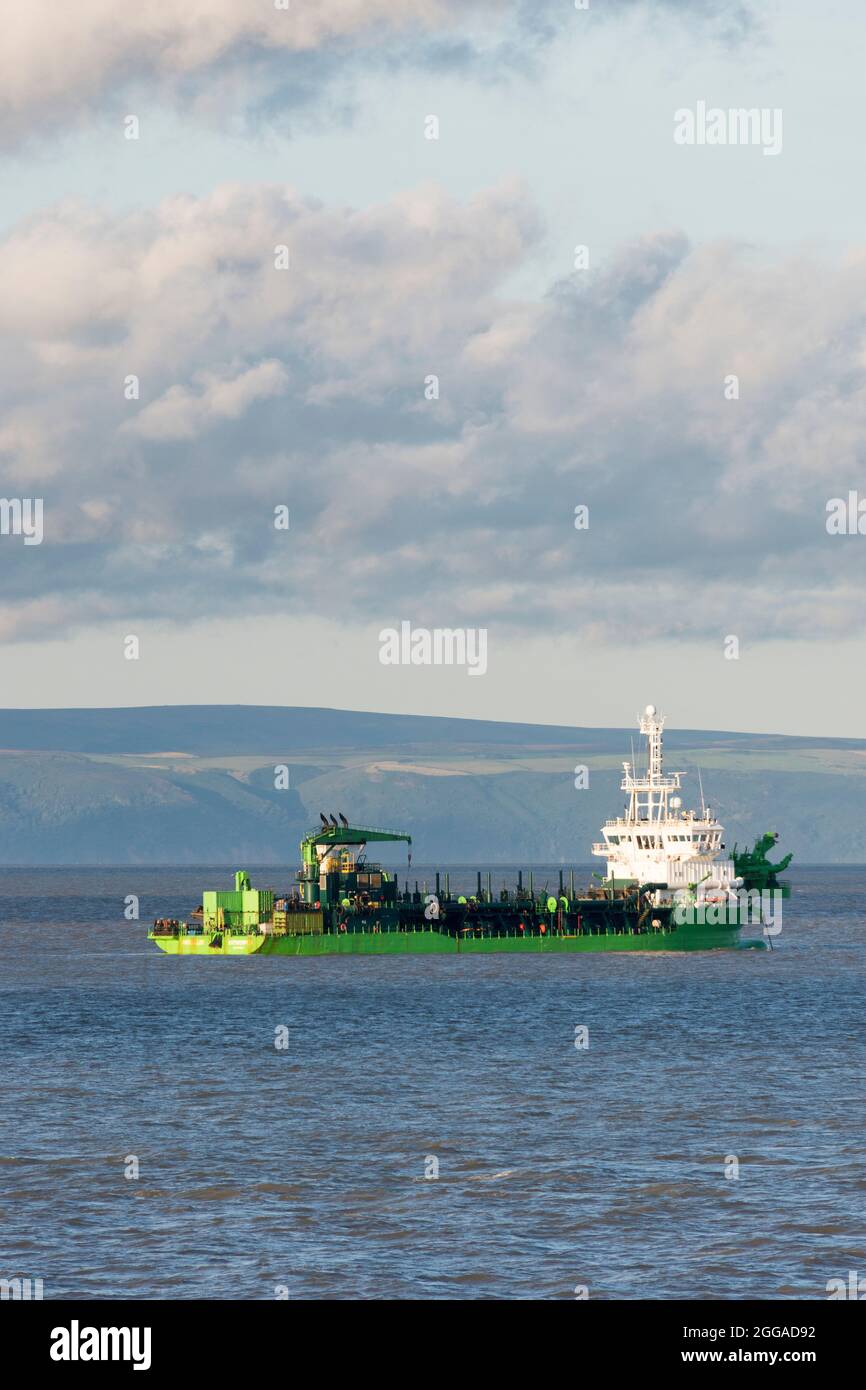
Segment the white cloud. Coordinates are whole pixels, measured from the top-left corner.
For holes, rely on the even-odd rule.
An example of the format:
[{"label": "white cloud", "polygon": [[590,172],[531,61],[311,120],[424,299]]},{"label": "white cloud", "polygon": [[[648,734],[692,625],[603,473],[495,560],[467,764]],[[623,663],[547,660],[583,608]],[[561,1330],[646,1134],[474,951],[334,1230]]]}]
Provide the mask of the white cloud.
[{"label": "white cloud", "polygon": [[[453,41],[463,61],[476,44],[510,43],[509,62],[534,40],[575,19],[567,0],[536,0],[523,4],[506,0],[290,0],[289,9],[278,9],[273,0],[164,0],[78,0],[73,4],[19,0],[4,10],[0,51],[0,139],[13,140],[32,134],[44,138],[45,122],[69,126],[119,110],[123,102],[134,98],[149,106],[147,91],[195,104],[199,98],[218,111],[228,89],[252,106],[265,95],[261,84],[287,89],[289,100],[318,87],[330,76],[329,62],[341,66],[395,56],[422,64],[430,57],[428,45],[436,40]],[[668,11],[719,19],[739,29],[747,7],[739,0],[662,0]],[[615,13],[650,0],[610,0],[610,14]],[[239,79],[227,87],[217,79],[228,71]],[[273,62],[265,72],[261,60]]]},{"label": "white cloud", "polygon": [[144,439],[167,441],[190,439],[205,432],[210,426],[222,420],[237,420],[244,414],[253,402],[281,394],[288,383],[288,376],[280,362],[269,360],[234,375],[225,376],[215,372],[203,371],[194,374],[195,390],[179,385],[170,387],[121,428]]},{"label": "white cloud", "polygon": [[76,0],[75,4],[16,3],[3,15],[3,42],[0,46],[0,88],[3,92],[3,130],[16,135],[44,115],[77,119],[112,99],[117,86],[131,88],[147,79],[170,86],[189,76],[205,73],[223,60],[247,61],[255,51],[277,54],[307,54],[343,43],[374,46],[385,37],[453,30],[469,11],[475,16],[500,16],[509,9],[506,0],[293,0],[288,9],[278,9],[272,0],[247,3],[231,0],[139,0],[121,5],[114,0]]},{"label": "white cloud", "polygon": [[[290,610],[446,625],[458,621],[628,639],[716,634],[802,636],[813,626],[854,632],[866,611],[860,539],[826,536],[824,503],[860,484],[866,412],[866,256],[831,265],[725,243],[692,248],[677,234],[661,233],[631,244],[602,273],[557,284],[540,304],[517,301],[501,288],[531,253],[541,229],[520,185],[507,185],[462,203],[429,186],[360,213],[303,199],[284,187],[224,187],[203,199],[171,198],[148,213],[114,217],[70,205],[29,220],[0,247],[0,358],[4,491],[45,496],[45,545],[5,550],[7,612],[28,603],[28,630],[114,619]],[[590,506],[590,530],[575,532],[572,513],[579,502]],[[291,245],[291,270],[274,269],[273,247]],[[274,531],[273,508],[291,507],[291,531]],[[127,402],[122,382],[132,372],[141,380],[141,398]],[[725,400],[724,379],[733,371],[740,379],[740,400]],[[440,380],[440,399],[425,400],[424,381],[433,372]]]}]

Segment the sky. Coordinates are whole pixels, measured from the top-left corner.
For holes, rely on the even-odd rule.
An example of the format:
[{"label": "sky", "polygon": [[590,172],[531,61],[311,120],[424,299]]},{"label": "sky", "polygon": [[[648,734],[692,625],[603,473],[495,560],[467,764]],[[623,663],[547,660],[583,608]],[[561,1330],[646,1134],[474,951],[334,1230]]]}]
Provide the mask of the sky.
[{"label": "sky", "polygon": [[[861,685],[866,619],[866,537],[856,530],[866,416],[866,250],[862,212],[862,66],[866,13],[839,0],[593,0],[582,10],[570,0],[289,0],[202,0],[36,6],[12,0],[0,55],[0,497],[43,508],[39,544],[0,503],[2,707],[226,703],[309,705],[581,725],[625,725],[650,700],[677,726],[866,737]],[[486,632],[487,667],[382,664],[382,632],[401,626]],[[678,113],[763,111],[752,141],[677,143]],[[852,535],[828,532],[828,504],[854,493]]]}]

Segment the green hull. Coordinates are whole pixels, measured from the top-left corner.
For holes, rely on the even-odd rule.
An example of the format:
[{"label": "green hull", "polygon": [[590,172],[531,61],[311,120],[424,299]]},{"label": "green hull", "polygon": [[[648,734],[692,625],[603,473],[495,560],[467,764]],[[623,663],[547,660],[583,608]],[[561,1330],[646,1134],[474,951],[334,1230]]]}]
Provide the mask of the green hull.
[{"label": "green hull", "polygon": [[208,935],[149,936],[164,952],[176,955],[214,956],[259,954],[266,955],[319,956],[333,955],[553,953],[590,952],[672,952],[740,948],[764,948],[765,944],[760,938],[739,940],[739,927],[719,927],[697,924],[683,926],[671,931],[531,936],[454,936],[434,931],[354,932],[342,934],[299,935],[223,935],[219,946],[211,946]]}]

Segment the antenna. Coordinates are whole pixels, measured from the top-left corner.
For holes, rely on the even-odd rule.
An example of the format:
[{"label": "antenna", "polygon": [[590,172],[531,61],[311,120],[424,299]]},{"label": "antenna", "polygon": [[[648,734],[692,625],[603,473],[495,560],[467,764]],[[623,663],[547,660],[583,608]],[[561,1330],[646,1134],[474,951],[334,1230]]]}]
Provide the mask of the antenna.
[{"label": "antenna", "polygon": [[702,814],[702,819],[706,820],[706,811],[702,783],[701,770],[699,766],[698,769],[699,785],[701,798]]}]

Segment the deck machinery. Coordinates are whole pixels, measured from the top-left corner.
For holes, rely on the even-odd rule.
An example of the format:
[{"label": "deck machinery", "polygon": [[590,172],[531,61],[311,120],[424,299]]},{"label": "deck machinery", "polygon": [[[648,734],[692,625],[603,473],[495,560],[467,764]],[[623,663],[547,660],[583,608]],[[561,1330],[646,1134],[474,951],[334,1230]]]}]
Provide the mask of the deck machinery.
[{"label": "deck machinery", "polygon": [[334,909],[346,899],[351,903],[366,904],[374,901],[384,906],[396,904],[397,890],[396,880],[383,871],[380,864],[367,864],[364,853],[367,843],[406,842],[409,847],[409,860],[411,864],[411,836],[403,832],[354,827],[346,823],[325,825],[325,817],[321,815],[322,827],[306,834],[300,845],[302,864],[297,876],[300,887],[300,898],[305,904]]}]

